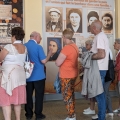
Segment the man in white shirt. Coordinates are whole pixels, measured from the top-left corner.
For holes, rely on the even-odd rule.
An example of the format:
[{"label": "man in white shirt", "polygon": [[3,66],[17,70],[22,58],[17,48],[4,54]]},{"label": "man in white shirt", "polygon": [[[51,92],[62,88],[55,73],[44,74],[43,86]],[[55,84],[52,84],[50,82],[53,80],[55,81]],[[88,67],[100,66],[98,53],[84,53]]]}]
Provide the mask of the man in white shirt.
[{"label": "man in white shirt", "polygon": [[[91,33],[95,35],[95,37],[93,41],[93,45],[91,50],[94,54],[95,53],[92,57],[93,60],[97,60],[98,61],[98,65],[100,73],[101,78],[103,85],[104,88],[105,76],[108,69],[108,65],[109,53],[109,44],[107,36],[102,32],[101,33],[102,27],[102,23],[98,20],[97,20],[95,21],[91,24],[90,29]],[[98,118],[93,120],[105,120],[106,108],[106,101],[104,92],[101,94],[96,96],[96,98],[98,105]]]}]

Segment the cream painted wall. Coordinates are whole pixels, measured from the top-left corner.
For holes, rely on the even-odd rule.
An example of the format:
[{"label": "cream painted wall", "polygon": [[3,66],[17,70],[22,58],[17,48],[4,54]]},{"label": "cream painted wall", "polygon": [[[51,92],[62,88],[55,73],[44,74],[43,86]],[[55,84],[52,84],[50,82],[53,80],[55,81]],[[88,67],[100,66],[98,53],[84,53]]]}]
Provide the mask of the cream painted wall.
[{"label": "cream painted wall", "polygon": [[118,38],[119,37],[120,39],[120,0],[115,0],[115,15],[116,23],[115,21],[116,29],[116,38]]},{"label": "cream painted wall", "polygon": [[[33,31],[37,31],[41,33],[42,35],[42,0],[23,0],[24,2],[24,26],[26,35],[25,36],[25,41],[26,43],[29,39],[30,33]],[[42,45],[42,42],[41,43]]]},{"label": "cream painted wall", "polygon": [[115,29],[116,33],[114,34],[116,34],[116,38],[118,38],[119,37],[120,39],[120,11],[119,13],[120,9],[120,0],[115,0],[115,20],[116,18],[115,23],[116,31]]}]

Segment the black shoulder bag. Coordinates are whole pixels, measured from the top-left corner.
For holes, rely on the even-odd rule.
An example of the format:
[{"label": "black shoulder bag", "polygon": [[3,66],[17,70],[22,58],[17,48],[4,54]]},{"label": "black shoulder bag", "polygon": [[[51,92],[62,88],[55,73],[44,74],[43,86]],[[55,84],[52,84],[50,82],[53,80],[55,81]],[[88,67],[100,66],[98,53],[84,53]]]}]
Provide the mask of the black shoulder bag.
[{"label": "black shoulder bag", "polygon": [[109,59],[108,68],[105,78],[105,82],[112,81],[115,79],[115,75],[114,68],[113,60],[111,60],[110,55],[109,53]]}]

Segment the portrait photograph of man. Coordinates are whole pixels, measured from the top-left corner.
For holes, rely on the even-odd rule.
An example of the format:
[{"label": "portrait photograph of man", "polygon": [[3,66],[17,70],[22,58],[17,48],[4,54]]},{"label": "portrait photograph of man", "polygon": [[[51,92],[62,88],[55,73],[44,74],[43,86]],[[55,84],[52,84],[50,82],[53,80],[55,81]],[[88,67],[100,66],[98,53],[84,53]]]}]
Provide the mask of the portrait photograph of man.
[{"label": "portrait photograph of man", "polygon": [[93,22],[96,20],[99,20],[99,11],[92,10],[88,10],[87,19],[88,21],[87,32],[90,32],[90,26],[92,23]]},{"label": "portrait photograph of man", "polygon": [[104,33],[113,33],[112,29],[113,31],[113,16],[111,11],[104,12],[103,10],[102,14],[103,12],[101,19],[102,25],[103,23],[103,28],[102,28]]},{"label": "portrait photograph of man", "polygon": [[62,45],[61,38],[57,38],[51,37],[53,38],[49,37],[47,39],[47,50],[48,52],[51,48],[52,49],[52,53],[53,53],[49,60],[50,61],[55,61],[57,58],[62,48]]},{"label": "portrait photograph of man", "polygon": [[46,7],[46,32],[62,32],[63,28],[62,30],[62,8],[58,7],[59,8],[53,7]]},{"label": "portrait photograph of man", "polygon": [[67,8],[66,11],[66,28],[70,28],[74,33],[82,33],[82,10],[77,8]]}]

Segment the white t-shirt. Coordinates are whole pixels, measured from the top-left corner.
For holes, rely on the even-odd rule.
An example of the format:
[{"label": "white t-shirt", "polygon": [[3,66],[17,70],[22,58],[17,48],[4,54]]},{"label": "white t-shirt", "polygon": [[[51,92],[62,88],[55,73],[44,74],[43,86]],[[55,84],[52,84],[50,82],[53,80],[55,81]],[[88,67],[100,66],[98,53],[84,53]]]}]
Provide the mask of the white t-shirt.
[{"label": "white t-shirt", "polygon": [[101,32],[97,35],[96,35],[93,41],[92,49],[90,50],[94,53],[97,53],[98,51],[98,49],[104,49],[106,54],[105,58],[103,59],[97,60],[98,62],[99,70],[108,70],[108,66],[109,54],[109,42],[107,36],[102,32]]}]

